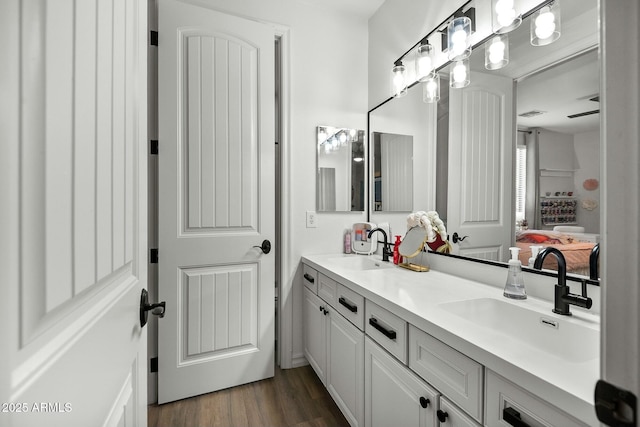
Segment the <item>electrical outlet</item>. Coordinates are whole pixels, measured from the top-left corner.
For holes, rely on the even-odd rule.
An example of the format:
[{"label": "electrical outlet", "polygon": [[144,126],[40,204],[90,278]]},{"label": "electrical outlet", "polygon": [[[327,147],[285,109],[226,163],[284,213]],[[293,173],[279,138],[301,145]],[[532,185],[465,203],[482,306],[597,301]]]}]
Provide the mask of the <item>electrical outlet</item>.
[{"label": "electrical outlet", "polygon": [[312,211],[307,211],[306,214],[306,227],[309,228],[316,228],[317,226],[317,216],[316,212]]}]

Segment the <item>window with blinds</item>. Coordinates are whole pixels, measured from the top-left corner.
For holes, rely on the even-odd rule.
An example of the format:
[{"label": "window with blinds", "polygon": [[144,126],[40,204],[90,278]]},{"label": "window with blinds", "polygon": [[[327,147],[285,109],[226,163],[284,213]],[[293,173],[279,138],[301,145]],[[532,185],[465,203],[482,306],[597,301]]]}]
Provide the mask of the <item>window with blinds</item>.
[{"label": "window with blinds", "polygon": [[526,154],[527,152],[526,145],[516,145],[516,157],[515,190],[515,202],[516,220],[518,223],[525,218],[526,194]]}]

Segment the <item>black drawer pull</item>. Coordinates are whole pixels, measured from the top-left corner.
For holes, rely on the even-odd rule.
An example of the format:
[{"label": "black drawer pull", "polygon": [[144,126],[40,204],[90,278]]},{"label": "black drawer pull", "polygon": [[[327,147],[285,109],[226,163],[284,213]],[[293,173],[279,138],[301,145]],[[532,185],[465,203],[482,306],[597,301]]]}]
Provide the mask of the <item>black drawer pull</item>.
[{"label": "black drawer pull", "polygon": [[305,273],[304,276],[305,279],[311,283],[314,283],[315,280],[314,277],[307,273]]},{"label": "black drawer pull", "polygon": [[439,409],[437,411],[437,416],[438,420],[442,423],[444,423],[449,415],[448,414],[448,413]]},{"label": "black drawer pull", "polygon": [[510,408],[504,408],[503,413],[503,420],[512,426],[517,427],[531,427],[526,422],[522,421],[519,411],[518,413],[514,408],[508,407]]},{"label": "black drawer pull", "polygon": [[339,299],[339,303],[344,306],[350,311],[354,313],[357,313],[357,306],[347,301],[344,297],[340,297]]},{"label": "black drawer pull", "polygon": [[392,340],[396,340],[396,331],[392,330],[389,330],[385,328],[379,324],[377,319],[373,317],[372,316],[369,320],[369,324],[383,334],[388,338]]}]

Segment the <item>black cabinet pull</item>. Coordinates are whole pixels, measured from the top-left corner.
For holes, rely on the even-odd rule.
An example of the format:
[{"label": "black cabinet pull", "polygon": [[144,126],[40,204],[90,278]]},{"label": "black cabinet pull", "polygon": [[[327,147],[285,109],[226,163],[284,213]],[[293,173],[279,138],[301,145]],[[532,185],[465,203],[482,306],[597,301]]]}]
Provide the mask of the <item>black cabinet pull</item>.
[{"label": "black cabinet pull", "polygon": [[373,317],[369,319],[369,324],[380,332],[388,338],[392,340],[396,340],[396,331],[392,330],[389,330],[385,328],[379,324],[377,319]]},{"label": "black cabinet pull", "polygon": [[354,313],[357,313],[357,306],[348,302],[344,297],[340,297],[339,299],[339,303],[344,306],[350,311]]},{"label": "black cabinet pull", "polygon": [[314,277],[307,273],[305,273],[304,276],[305,279],[311,283],[314,283],[315,280]]},{"label": "black cabinet pull", "polygon": [[427,408],[430,403],[430,400],[424,397],[420,397],[419,401],[422,408]]},{"label": "black cabinet pull", "polygon": [[503,413],[503,420],[512,426],[517,427],[531,427],[526,422],[522,421],[519,411],[518,413],[514,408],[508,407],[510,408],[504,408]]},{"label": "black cabinet pull", "polygon": [[438,411],[437,409],[437,417],[440,422],[443,423],[445,422],[448,416],[448,413],[439,409]]}]

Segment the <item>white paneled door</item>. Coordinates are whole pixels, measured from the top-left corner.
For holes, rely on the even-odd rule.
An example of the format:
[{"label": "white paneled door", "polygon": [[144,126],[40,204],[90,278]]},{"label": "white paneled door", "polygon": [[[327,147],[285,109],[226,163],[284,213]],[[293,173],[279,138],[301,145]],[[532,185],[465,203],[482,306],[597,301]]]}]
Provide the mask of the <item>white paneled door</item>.
[{"label": "white paneled door", "polygon": [[147,205],[146,100],[147,2],[116,0],[3,0],[0,4],[0,57],[4,58],[0,73],[0,203],[0,284],[2,291],[0,310],[0,426],[146,426],[146,329],[141,327],[139,317],[140,294],[147,281]]},{"label": "white paneled door", "polygon": [[158,401],[162,403],[274,376],[274,295],[274,252],[264,253],[260,247],[264,241],[275,242],[274,195],[274,30],[269,26],[175,0],[160,0],[159,9],[159,297],[167,303],[167,315],[159,320]]},{"label": "white paneled door", "polygon": [[447,229],[451,236],[456,231],[460,237],[469,236],[463,241],[453,245],[454,253],[483,259],[505,261],[514,226],[513,182],[511,181],[514,158],[515,137],[513,83],[512,79],[475,72],[469,86],[463,89],[450,89],[450,112],[456,112],[449,117],[449,145]]}]

